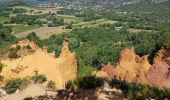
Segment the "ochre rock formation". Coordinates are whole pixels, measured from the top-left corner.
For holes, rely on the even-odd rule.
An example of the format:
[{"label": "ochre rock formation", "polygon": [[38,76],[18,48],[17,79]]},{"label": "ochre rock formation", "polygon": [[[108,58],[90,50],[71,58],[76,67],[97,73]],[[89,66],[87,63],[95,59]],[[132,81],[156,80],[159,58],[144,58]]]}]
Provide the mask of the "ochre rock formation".
[{"label": "ochre rock formation", "polygon": [[170,66],[168,64],[170,61],[170,49],[162,49],[160,50],[156,53],[154,58],[152,67],[150,69],[146,74],[146,75],[148,82],[149,85],[161,88],[170,88]]},{"label": "ochre rock formation", "polygon": [[[163,88],[164,87],[169,88],[170,86],[170,66],[165,62],[169,62],[170,54],[170,50],[161,50],[157,53],[156,54],[153,62],[155,63],[153,65],[149,64],[148,57],[147,55],[140,57],[139,56],[135,54],[134,49],[125,48],[122,52],[121,52],[119,61],[114,65],[114,66],[109,63],[106,65],[103,64],[102,70],[97,72],[96,75],[98,77],[104,77],[103,75],[104,72],[106,74],[105,77],[109,79],[110,80],[114,78],[118,79],[119,80],[125,80],[129,82],[133,82],[138,83],[147,84],[151,86],[155,86],[159,88]],[[102,73],[101,75],[99,74]]]},{"label": "ochre rock formation", "polygon": [[76,55],[74,51],[73,53],[71,52],[70,51],[68,47],[68,43],[66,40],[63,44],[63,49],[62,47],[61,53],[58,59],[62,61],[57,61],[61,63],[59,63],[60,68],[60,72],[63,79],[67,79],[62,81],[64,81],[64,83],[65,83],[70,80],[72,80],[76,79],[77,71],[77,64]]},{"label": "ochre rock formation", "polygon": [[[68,46],[68,42],[66,41],[64,41],[60,56],[57,58],[55,58],[53,54],[51,54],[47,53],[47,51],[38,47],[33,41],[27,40],[25,40],[21,41],[15,45],[11,46],[14,47],[17,45],[20,45],[21,47],[25,46],[29,44],[34,52],[30,52],[26,50],[28,49],[22,49],[19,51],[17,52],[20,52],[20,57],[15,59],[14,59],[7,58],[0,61],[5,65],[6,65],[3,70],[1,74],[3,77],[4,75],[4,79],[7,80],[11,78],[19,77],[24,78],[22,77],[30,76],[34,75],[34,71],[37,70],[39,74],[44,74],[47,78],[48,81],[52,80],[53,81],[56,83],[56,87],[60,88],[64,88],[66,82],[70,80],[74,80],[76,78],[77,68],[77,62],[75,53],[70,52]],[[21,54],[26,52],[28,52],[30,53],[25,54]]]},{"label": "ochre rock formation", "polygon": [[158,51],[155,56],[153,63],[162,62],[170,62],[170,49],[162,49]]},{"label": "ochre rock formation", "polygon": [[161,88],[170,88],[170,66],[164,62],[160,62],[158,63],[157,63],[153,65],[152,66],[148,72],[147,71],[146,75],[148,82],[149,85]]},{"label": "ochre rock formation", "polygon": [[108,74],[108,79],[117,78],[115,79],[122,80],[127,80],[129,82],[135,82],[142,83],[146,83],[145,74],[144,76],[143,72],[145,73],[149,70],[151,65],[149,63],[147,59],[147,56],[140,57],[135,54],[134,49],[131,49],[127,48],[125,49],[121,52],[119,62],[116,63],[115,67],[109,63],[107,65],[103,65],[103,66],[102,70]]}]

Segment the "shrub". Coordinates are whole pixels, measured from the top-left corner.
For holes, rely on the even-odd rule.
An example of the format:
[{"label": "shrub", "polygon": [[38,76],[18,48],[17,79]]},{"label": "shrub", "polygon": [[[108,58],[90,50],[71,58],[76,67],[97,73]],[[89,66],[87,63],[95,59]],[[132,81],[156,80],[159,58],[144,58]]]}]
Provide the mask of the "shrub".
[{"label": "shrub", "polygon": [[28,80],[26,79],[15,78],[17,79],[12,79],[7,81],[4,87],[4,89],[5,89],[7,93],[14,93],[18,88],[20,90],[24,88],[28,85]]},{"label": "shrub", "polygon": [[[10,50],[8,56],[9,58],[17,58],[18,57],[18,53],[17,53],[19,49],[16,49],[20,47],[16,47],[15,49],[14,47],[10,48]],[[20,48],[21,49],[21,48]]]},{"label": "shrub", "polygon": [[[1,73],[4,67],[4,64],[0,62],[0,73]],[[3,77],[4,78],[1,74],[0,76],[0,81],[3,81]]]},{"label": "shrub", "polygon": [[45,83],[43,82],[47,81],[47,79],[45,75],[43,74],[38,74],[38,71],[35,70],[35,72],[34,76],[31,77],[31,79],[32,79],[34,83]]},{"label": "shrub", "polygon": [[4,69],[4,64],[0,62],[0,72],[1,74],[3,67]]},{"label": "shrub", "polygon": [[20,50],[21,48],[20,44],[19,46],[18,44],[16,47],[17,50]]},{"label": "shrub", "polygon": [[170,89],[159,90],[158,88],[152,87],[147,86],[149,85],[140,84],[132,83],[128,83],[125,81],[121,81],[114,79],[110,82],[110,85],[113,87],[115,87],[122,90],[128,100],[143,100],[147,99],[151,100],[149,99],[161,100],[165,100],[165,98],[169,100],[170,98]]},{"label": "shrub", "polygon": [[104,81],[104,80],[100,78],[96,78],[95,76],[92,76],[92,71],[93,73],[96,69],[96,68],[88,66],[81,66],[79,67],[78,68],[78,72],[77,79],[73,81],[69,81],[66,85],[66,88],[71,90],[75,91],[79,88],[88,89],[100,87],[103,85]]},{"label": "shrub", "polygon": [[48,27],[53,27],[54,25],[52,23],[48,23]]},{"label": "shrub", "polygon": [[28,49],[32,49],[32,48],[29,44],[25,47]]},{"label": "shrub", "polygon": [[99,78],[97,78],[94,76],[85,76],[85,77],[78,79],[78,87],[80,88],[87,89],[91,89],[103,86],[104,82],[103,79]]},{"label": "shrub", "polygon": [[11,49],[8,55],[9,58],[18,58],[17,50],[12,50],[11,52]]},{"label": "shrub", "polygon": [[80,88],[85,89],[92,89],[103,86],[104,82],[104,80],[100,78],[96,78],[95,76],[83,76],[85,77],[80,77],[73,81],[69,81],[66,85],[66,88],[71,90],[75,91]]},{"label": "shrub", "polygon": [[93,72],[97,70],[95,67],[85,66],[80,66],[78,67],[78,71],[77,75],[80,79],[80,77],[91,76]]},{"label": "shrub", "polygon": [[55,84],[56,86],[55,82],[54,82],[51,80],[50,80],[47,85],[48,88],[52,90],[55,90],[56,88],[56,87]]},{"label": "shrub", "polygon": [[16,51],[16,48],[12,47],[11,46],[10,51]]},{"label": "shrub", "polygon": [[53,49],[49,47],[48,47],[47,51],[48,53],[52,53],[53,51]]},{"label": "shrub", "polygon": [[122,81],[114,79],[112,79],[109,84],[112,88],[113,87],[120,89],[124,91],[124,93],[128,91],[129,90],[129,86],[127,82],[126,81]]},{"label": "shrub", "polygon": [[78,88],[78,81],[76,80],[72,81],[69,81],[66,85],[66,89],[68,89],[72,91],[76,91]]},{"label": "shrub", "polygon": [[72,29],[73,25],[71,24],[69,24],[64,28],[68,29]]},{"label": "shrub", "polygon": [[29,34],[26,36],[27,39],[34,40],[34,41],[39,47],[43,47],[43,44],[41,40],[36,34],[37,33],[33,32]]},{"label": "shrub", "polygon": [[23,46],[22,49],[25,49],[26,47],[27,46]]}]

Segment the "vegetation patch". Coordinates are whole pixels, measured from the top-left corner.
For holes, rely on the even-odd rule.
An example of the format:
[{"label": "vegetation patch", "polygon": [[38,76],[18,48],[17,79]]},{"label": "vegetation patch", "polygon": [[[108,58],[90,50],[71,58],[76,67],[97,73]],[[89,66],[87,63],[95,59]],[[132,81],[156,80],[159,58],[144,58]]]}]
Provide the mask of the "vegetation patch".
[{"label": "vegetation patch", "polygon": [[4,88],[5,89],[7,93],[10,93],[8,94],[16,92],[16,90],[22,90],[23,89],[28,85],[29,81],[25,78],[21,79],[22,78],[18,78],[14,79],[11,79],[6,81]]},{"label": "vegetation patch", "polygon": [[153,87],[148,87],[150,86],[134,83],[129,83],[125,81],[121,81],[113,79],[110,83],[110,86],[114,87],[118,89],[121,89],[127,98],[129,100],[137,100],[152,99],[161,100],[166,99],[170,99],[170,89],[163,89],[163,90]]},{"label": "vegetation patch", "polygon": [[0,54],[3,54],[9,51],[11,44],[16,43],[18,40],[16,37],[10,34],[11,32],[11,28],[6,26],[2,26],[0,23]]},{"label": "vegetation patch", "polygon": [[36,29],[41,27],[37,25],[17,25],[13,27],[12,30],[14,34],[16,34],[30,30]]},{"label": "vegetation patch", "polygon": [[38,74],[38,71],[36,70],[33,72],[35,73],[31,78],[31,80],[35,83],[41,83],[41,84],[45,82],[46,80],[47,82],[47,77],[46,76],[42,74]]},{"label": "vegetation patch", "polygon": [[47,85],[47,88],[52,89],[50,90],[55,90],[56,89],[56,85],[55,82],[50,80]]}]

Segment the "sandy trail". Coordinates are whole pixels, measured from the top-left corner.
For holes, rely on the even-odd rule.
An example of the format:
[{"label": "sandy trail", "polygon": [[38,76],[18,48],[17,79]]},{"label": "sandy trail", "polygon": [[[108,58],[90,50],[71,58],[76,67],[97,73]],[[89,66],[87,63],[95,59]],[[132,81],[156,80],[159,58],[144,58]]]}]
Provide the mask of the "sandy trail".
[{"label": "sandy trail", "polygon": [[44,88],[39,85],[32,84],[30,85],[25,89],[24,90],[17,93],[16,93],[9,95],[8,95],[4,97],[0,98],[0,100],[22,100],[27,97],[34,97],[38,95],[42,95],[46,94],[46,93],[45,89],[42,89]]}]

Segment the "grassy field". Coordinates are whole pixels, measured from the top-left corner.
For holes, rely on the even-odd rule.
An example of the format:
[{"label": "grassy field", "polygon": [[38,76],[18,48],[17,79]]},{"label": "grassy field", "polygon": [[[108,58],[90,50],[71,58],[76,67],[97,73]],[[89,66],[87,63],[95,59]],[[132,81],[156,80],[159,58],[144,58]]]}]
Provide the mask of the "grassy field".
[{"label": "grassy field", "polygon": [[13,34],[17,34],[25,31],[32,30],[38,28],[40,28],[40,26],[36,25],[17,25],[12,27],[13,33]]},{"label": "grassy field", "polygon": [[31,30],[31,29],[27,31],[21,32],[17,34],[14,35],[18,38],[22,38],[28,35],[29,33],[34,32],[42,39],[46,39],[47,38],[53,34],[57,34],[55,35],[62,34],[64,32],[68,32],[72,30],[66,29],[65,30],[63,26],[55,27],[46,27],[48,26],[34,29]]},{"label": "grassy field", "polygon": [[74,27],[95,27],[101,24],[107,24],[108,23],[113,24],[118,22],[119,21],[115,21],[106,19],[100,19],[95,21],[81,22],[77,24],[74,24]]},{"label": "grassy field", "polygon": [[[28,12],[24,14],[31,15],[35,15],[48,14],[49,12],[54,13],[59,9],[55,8],[46,8],[34,7],[36,6],[31,7],[27,6],[28,7],[22,6],[16,6],[12,8],[22,8],[27,10],[28,11],[32,10],[35,11],[31,13],[29,12]],[[38,11],[42,11],[42,13],[37,13],[35,12],[40,12]]]},{"label": "grassy field", "polygon": [[5,21],[9,21],[9,17],[0,17],[0,23],[2,23],[2,25]]},{"label": "grassy field", "polygon": [[80,18],[74,16],[64,15],[58,15],[56,16],[60,17],[64,19],[64,22],[69,23],[75,23],[73,24],[83,22],[83,20],[84,19]]},{"label": "grassy field", "polygon": [[127,30],[132,33],[145,32],[152,32],[152,30],[140,29],[135,29],[131,28]]}]

